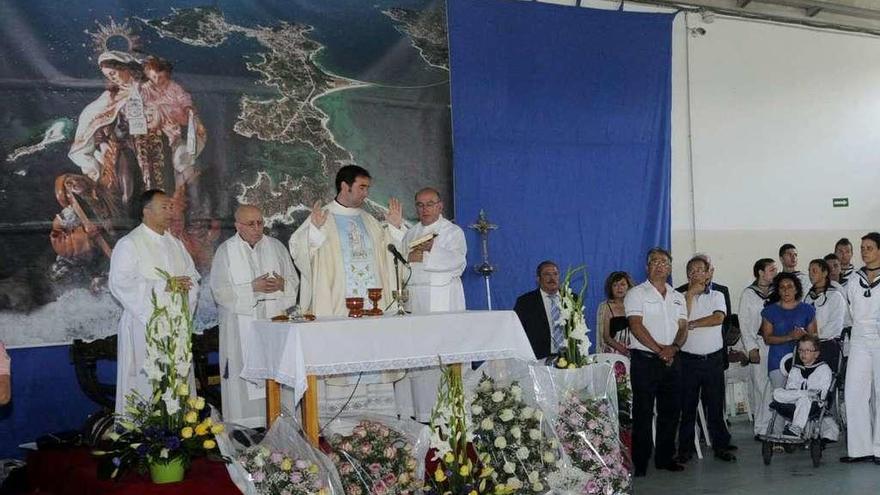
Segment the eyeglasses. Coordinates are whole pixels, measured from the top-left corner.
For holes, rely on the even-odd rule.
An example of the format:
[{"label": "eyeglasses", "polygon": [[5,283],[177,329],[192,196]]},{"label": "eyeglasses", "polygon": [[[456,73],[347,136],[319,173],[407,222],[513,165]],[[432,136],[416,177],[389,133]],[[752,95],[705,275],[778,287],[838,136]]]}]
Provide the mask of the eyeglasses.
[{"label": "eyeglasses", "polygon": [[652,266],[657,266],[662,267],[669,266],[671,265],[669,261],[667,260],[655,260],[657,259],[650,261],[648,264]]},{"label": "eyeglasses", "polygon": [[438,201],[431,201],[424,203],[420,202],[416,202],[415,205],[417,209],[422,209],[431,208],[441,203]]}]

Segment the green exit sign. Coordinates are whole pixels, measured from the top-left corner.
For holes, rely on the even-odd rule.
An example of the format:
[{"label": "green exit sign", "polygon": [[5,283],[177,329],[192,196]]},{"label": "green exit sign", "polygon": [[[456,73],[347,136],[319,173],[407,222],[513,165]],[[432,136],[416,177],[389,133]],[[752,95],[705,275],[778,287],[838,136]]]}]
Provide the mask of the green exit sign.
[{"label": "green exit sign", "polygon": [[849,199],[847,198],[833,198],[832,203],[833,201],[833,207],[837,208],[840,207],[848,207],[849,205]]}]

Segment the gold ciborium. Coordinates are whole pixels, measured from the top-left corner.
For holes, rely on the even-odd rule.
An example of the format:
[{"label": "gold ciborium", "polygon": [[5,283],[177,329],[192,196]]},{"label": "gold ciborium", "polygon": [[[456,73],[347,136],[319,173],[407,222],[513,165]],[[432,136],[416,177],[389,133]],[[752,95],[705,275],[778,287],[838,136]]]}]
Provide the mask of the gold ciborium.
[{"label": "gold ciborium", "polygon": [[364,312],[363,310],[364,300],[362,297],[348,297],[345,299],[346,305],[349,311],[348,316],[354,318],[359,318],[363,316]]}]

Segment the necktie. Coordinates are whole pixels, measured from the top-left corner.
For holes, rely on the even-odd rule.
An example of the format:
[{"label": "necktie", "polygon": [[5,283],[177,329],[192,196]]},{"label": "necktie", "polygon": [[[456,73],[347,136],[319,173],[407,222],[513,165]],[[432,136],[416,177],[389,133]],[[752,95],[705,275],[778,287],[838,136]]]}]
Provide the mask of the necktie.
[{"label": "necktie", "polygon": [[559,295],[552,295],[550,298],[550,312],[551,320],[550,324],[552,341],[556,344],[557,349],[564,346],[564,335],[563,328],[559,321],[561,314],[559,303]]}]

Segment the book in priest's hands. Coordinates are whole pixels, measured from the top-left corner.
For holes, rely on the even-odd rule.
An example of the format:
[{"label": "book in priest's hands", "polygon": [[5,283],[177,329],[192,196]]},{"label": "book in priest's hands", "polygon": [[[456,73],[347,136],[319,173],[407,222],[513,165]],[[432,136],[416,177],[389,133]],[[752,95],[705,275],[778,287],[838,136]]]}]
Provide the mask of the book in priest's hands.
[{"label": "book in priest's hands", "polygon": [[436,233],[429,233],[412,240],[409,244],[409,250],[412,251],[420,245],[432,240],[439,235]]}]

